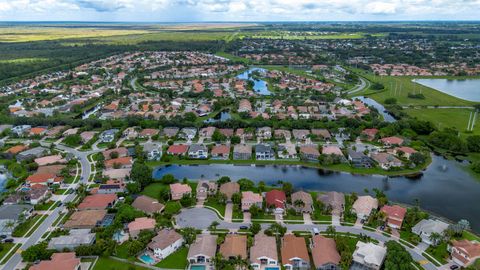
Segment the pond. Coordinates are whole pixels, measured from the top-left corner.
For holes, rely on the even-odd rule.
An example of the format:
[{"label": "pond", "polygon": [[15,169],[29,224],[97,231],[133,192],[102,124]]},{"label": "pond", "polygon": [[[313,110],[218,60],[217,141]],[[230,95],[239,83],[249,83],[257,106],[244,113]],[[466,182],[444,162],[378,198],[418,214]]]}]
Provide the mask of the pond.
[{"label": "pond", "polygon": [[365,97],[361,96],[357,96],[359,97],[354,97],[351,99],[357,99],[368,105],[373,107],[377,109],[379,113],[383,116],[385,122],[395,122],[396,120],[385,108],[385,107],[376,101],[370,98]]},{"label": "pond", "polygon": [[219,113],[212,118],[210,118],[204,121],[205,123],[209,123],[222,122],[226,121],[232,118],[229,112],[227,111],[223,111]]},{"label": "pond", "polygon": [[470,101],[480,102],[480,79],[414,79],[412,81],[439,91],[453,96],[459,98]]},{"label": "pond", "polygon": [[259,93],[261,95],[271,95],[271,93],[268,89],[268,85],[266,81],[259,79],[253,79],[252,74],[256,71],[263,73],[265,73],[266,69],[261,68],[257,68],[253,67],[255,68],[251,68],[244,72],[238,75],[236,78],[243,80],[248,80],[253,82],[254,84],[253,88],[255,92]]},{"label": "pond", "polygon": [[376,188],[384,191],[390,200],[407,204],[414,204],[417,198],[422,208],[449,219],[456,221],[463,218],[469,220],[474,230],[480,231],[480,183],[464,170],[461,163],[445,159],[439,156],[433,156],[431,165],[416,179],[404,177],[390,177],[374,175],[355,175],[347,173],[331,172],[319,169],[295,166],[240,166],[221,164],[189,166],[174,165],[156,168],[153,176],[158,179],[165,174],[172,174],[179,179],[217,179],[221,176],[228,176],[232,179],[248,178],[254,181],[265,181],[268,185],[276,184],[279,180],[291,182],[296,189],[301,189],[317,191],[336,191],[349,193],[354,192],[365,195],[365,188],[373,194],[372,189]]}]

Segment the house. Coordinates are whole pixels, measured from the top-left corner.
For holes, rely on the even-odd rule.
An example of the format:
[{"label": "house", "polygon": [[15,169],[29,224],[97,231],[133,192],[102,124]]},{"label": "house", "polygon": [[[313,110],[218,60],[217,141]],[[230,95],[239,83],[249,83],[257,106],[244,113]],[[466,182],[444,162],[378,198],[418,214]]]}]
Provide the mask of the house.
[{"label": "house", "polygon": [[65,163],[67,162],[66,159],[63,158],[62,155],[58,154],[56,155],[54,155],[42,157],[34,159],[34,162],[39,166],[43,166],[51,164],[61,163]]},{"label": "house", "polygon": [[54,249],[60,251],[66,249],[73,250],[77,247],[83,245],[90,245],[94,244],[96,238],[96,234],[90,232],[90,229],[74,229],[70,230],[68,235],[62,235],[57,237],[53,237],[49,242],[48,247],[50,249]]},{"label": "house", "polygon": [[317,200],[321,202],[326,206],[331,208],[332,210],[332,215],[337,216],[341,216],[344,210],[345,204],[345,197],[343,193],[337,192],[332,191],[332,192],[323,193],[319,193],[317,196]]},{"label": "house", "polygon": [[29,136],[40,136],[44,135],[47,131],[47,128],[43,127],[34,127],[29,130]]},{"label": "house", "polygon": [[222,145],[216,145],[212,147],[211,153],[212,159],[223,159],[225,160],[229,158],[230,150],[230,146],[221,144]]},{"label": "house", "polygon": [[142,218],[137,218],[133,221],[131,222],[127,225],[129,234],[131,238],[136,239],[141,231],[150,230],[148,231],[153,231],[155,228],[156,223],[155,219],[144,217],[140,217]]},{"label": "house", "polygon": [[105,160],[107,160],[115,158],[126,157],[128,156],[128,152],[127,148],[123,147],[118,147],[120,148],[110,149],[106,150],[102,152],[102,156],[103,155]]},{"label": "house", "polygon": [[139,133],[138,137],[142,139],[150,138],[160,133],[159,132],[157,129],[152,129],[146,128],[148,129],[144,129]]},{"label": "house", "polygon": [[119,157],[121,158],[117,158],[106,160],[105,163],[105,168],[108,169],[120,169],[131,168],[133,163],[132,158],[133,157]]},{"label": "house", "polygon": [[352,165],[353,166],[359,168],[370,168],[374,166],[372,159],[366,155],[364,153],[355,151],[351,149],[348,149],[348,159]]},{"label": "house", "polygon": [[272,209],[275,214],[283,214],[286,204],[286,197],[285,192],[278,190],[272,190],[265,193],[266,207],[270,209]]},{"label": "house", "polygon": [[410,147],[404,146],[400,147],[396,147],[393,151],[394,154],[398,156],[402,156],[408,159],[410,159],[411,155],[418,152],[416,150]]},{"label": "house", "polygon": [[17,154],[28,149],[28,146],[24,145],[16,145],[12,147],[11,147],[5,151],[8,154],[12,155],[12,156]]},{"label": "house", "polygon": [[271,146],[268,144],[259,144],[255,145],[255,151],[256,159],[259,160],[274,160],[275,158],[275,153]]},{"label": "house", "polygon": [[251,159],[252,155],[252,149],[251,145],[243,144],[238,144],[234,146],[233,155],[233,159],[236,160],[247,160]]},{"label": "house", "polygon": [[291,143],[285,143],[283,144],[279,144],[278,147],[277,154],[279,158],[284,159],[296,159],[297,157],[297,153],[295,145]]},{"label": "house", "polygon": [[182,128],[180,131],[179,137],[188,140],[190,140],[194,139],[197,133],[197,129],[192,127],[193,128],[189,128],[185,127],[187,128]]},{"label": "house", "polygon": [[188,150],[188,145],[185,145],[181,144],[179,145],[173,145],[169,146],[168,151],[167,149],[167,154],[172,155],[178,156],[182,156],[186,154]]},{"label": "house", "polygon": [[30,160],[41,157],[49,153],[49,150],[46,148],[40,146],[18,153],[16,156],[17,161],[20,162],[26,160]]},{"label": "house", "polygon": [[450,248],[450,251],[453,262],[457,264],[462,267],[467,267],[471,265],[480,258],[480,243],[473,241],[462,239],[464,240],[452,240]]},{"label": "house", "polygon": [[380,211],[384,213],[386,213],[385,214],[387,218],[387,225],[392,228],[395,229],[400,229],[401,227],[406,214],[406,208],[396,205],[391,206],[387,205],[386,205],[382,207]]},{"label": "house", "polygon": [[238,183],[236,182],[228,182],[221,185],[219,190],[221,194],[224,194],[227,198],[227,200],[231,200],[232,195],[236,193],[240,192],[240,187]]},{"label": "house", "polygon": [[10,235],[17,224],[23,220],[28,219],[33,211],[33,206],[29,205],[21,204],[5,204],[0,207],[0,234]]},{"label": "house", "polygon": [[310,133],[318,137],[322,137],[325,140],[329,140],[331,139],[331,135],[329,131],[326,129],[312,129]]},{"label": "house", "polygon": [[366,243],[359,241],[356,245],[356,249],[353,254],[353,262],[355,269],[360,269],[379,270],[382,265],[387,253],[387,249],[385,247],[381,246],[371,243]]},{"label": "house", "polygon": [[217,186],[216,182],[202,180],[198,182],[196,190],[196,198],[199,200],[205,200],[210,195],[215,195],[217,191]]},{"label": "house", "polygon": [[192,191],[191,187],[187,184],[173,183],[175,184],[170,184],[170,188],[171,198],[173,200],[179,200],[183,198],[185,196],[190,196]]},{"label": "house", "polygon": [[147,160],[153,161],[154,160],[160,160],[160,159],[162,155],[162,148],[160,143],[150,142],[148,142],[143,145],[143,153],[147,154],[146,155]]},{"label": "house", "polygon": [[302,159],[310,161],[318,161],[318,159],[320,155],[318,148],[316,145],[308,145],[304,146],[301,146],[300,149],[300,154],[302,158]]},{"label": "house", "polygon": [[257,128],[256,132],[257,138],[265,140],[267,140],[271,139],[272,135],[272,129],[269,127],[260,127],[262,128]]},{"label": "house", "polygon": [[98,194],[112,194],[121,193],[125,192],[125,184],[121,181],[110,180],[105,184],[100,184],[97,191]]},{"label": "house", "polygon": [[297,212],[300,213],[312,213],[313,211],[313,201],[311,196],[312,195],[308,193],[303,191],[299,191],[292,194],[291,195],[292,208]]},{"label": "house", "polygon": [[296,236],[292,234],[287,234],[282,238],[281,247],[281,257],[283,265],[286,270],[305,270],[310,269],[310,258],[308,252],[306,243],[305,238]]},{"label": "house", "polygon": [[311,248],[311,252],[314,264],[316,270],[340,270],[339,264],[341,260],[341,257],[337,250],[335,240],[331,238],[327,238],[323,236],[319,235],[314,235],[312,239]]},{"label": "house", "polygon": [[64,225],[64,228],[71,229],[91,229],[95,227],[100,224],[107,214],[107,210],[84,210],[82,211],[75,211],[66,222]]},{"label": "house", "polygon": [[326,145],[322,147],[322,154],[325,155],[332,155],[342,157],[344,157],[343,153],[339,147],[335,145]]},{"label": "house", "polygon": [[412,228],[412,232],[420,236],[423,242],[429,245],[434,244],[430,238],[430,236],[434,233],[441,234],[442,236],[446,229],[447,230],[449,225],[446,223],[442,221],[434,219],[424,219],[419,222]]},{"label": "house", "polygon": [[239,105],[238,112],[251,112],[252,110],[252,106],[249,100],[245,99],[241,99],[243,100],[240,100]]},{"label": "house", "polygon": [[243,259],[247,259],[247,235],[227,234],[224,241],[220,246],[219,251],[222,256],[227,259],[234,259],[238,257],[242,258]]},{"label": "house", "polygon": [[93,194],[95,195],[90,195],[85,197],[83,201],[79,204],[77,208],[80,210],[98,210],[110,208],[116,203],[117,199],[117,195],[115,194]]},{"label": "house", "polygon": [[100,134],[100,138],[101,142],[106,143],[110,143],[114,141],[115,137],[115,136],[119,130],[117,129],[109,129],[104,131]]},{"label": "house", "polygon": [[250,264],[253,269],[257,270],[264,269],[270,267],[274,267],[278,266],[278,258],[276,246],[276,242],[275,237],[271,236],[267,236],[262,233],[260,233],[254,236],[254,243],[250,250]]},{"label": "house", "polygon": [[171,138],[175,137],[178,133],[179,132],[179,128],[175,127],[167,127],[162,130],[163,137],[164,136],[168,138]]},{"label": "house", "polygon": [[24,135],[26,133],[32,128],[31,125],[19,125],[11,128],[11,132],[14,134],[15,134],[20,137]]},{"label": "house", "polygon": [[205,145],[201,144],[191,144],[188,151],[188,155],[190,158],[199,159],[207,159],[208,157],[208,149]]},{"label": "house", "polygon": [[388,153],[382,152],[378,153],[375,153],[371,155],[371,157],[374,161],[378,163],[378,164],[382,169],[387,170],[393,167],[400,167],[403,165],[401,161],[399,159],[392,155]]},{"label": "house", "polygon": [[119,180],[125,180],[130,174],[131,168],[126,168],[122,169],[113,169],[103,170],[102,175],[110,179]]},{"label": "house", "polygon": [[242,196],[241,207],[242,211],[247,211],[254,205],[261,209],[262,207],[263,199],[261,195],[259,194],[254,193],[250,191],[245,191],[247,192],[242,192]]},{"label": "house", "polygon": [[372,128],[368,129],[364,129],[361,134],[366,137],[366,138],[368,141],[372,141],[374,140],[376,136],[379,131],[379,130],[375,128]]},{"label": "house", "polygon": [[45,260],[41,261],[37,264],[30,266],[29,270],[81,270],[81,263],[80,259],[76,257],[75,252],[69,252],[67,253],[53,253],[50,260]]},{"label": "house", "polygon": [[135,140],[138,136],[139,134],[135,127],[127,127],[129,128],[125,129],[122,135],[125,139],[130,140]]},{"label": "house", "polygon": [[215,259],[217,246],[217,240],[218,236],[214,235],[207,234],[204,234],[197,236],[195,242],[190,245],[187,257],[187,259],[192,266],[197,264],[204,265],[212,264]]},{"label": "house", "polygon": [[403,144],[404,140],[401,138],[394,136],[390,137],[386,137],[379,140],[385,145],[388,146],[399,146]]},{"label": "house", "polygon": [[98,132],[90,131],[85,131],[81,133],[80,136],[83,143],[86,143],[93,139],[97,133]]},{"label": "house", "polygon": [[365,219],[370,216],[370,215],[373,210],[378,208],[378,200],[368,195],[364,196],[359,196],[357,200],[353,203],[352,209],[355,214],[356,212],[357,218],[364,219]]},{"label": "house", "polygon": [[164,229],[159,231],[156,236],[152,238],[150,243],[148,243],[147,248],[153,252],[155,258],[160,260],[164,259],[182,247],[184,240],[182,236],[173,229]]},{"label": "house", "polygon": [[216,129],[215,127],[210,126],[208,127],[202,128],[199,133],[200,136],[205,138],[207,139],[211,139]]},{"label": "house", "polygon": [[138,210],[148,214],[148,215],[152,215],[156,213],[161,213],[165,207],[163,204],[158,202],[157,200],[144,195],[140,195],[142,196],[139,196],[133,201],[132,206]]},{"label": "house", "polygon": [[301,129],[293,129],[292,132],[293,136],[297,141],[302,140],[306,140],[310,134],[310,132],[309,130]]},{"label": "house", "polygon": [[283,129],[276,129],[275,131],[274,129],[274,134],[275,138],[279,139],[281,138],[290,139],[291,137],[291,132],[289,130]]},{"label": "house", "polygon": [[226,137],[229,138],[233,137],[234,131],[233,129],[227,128],[221,128],[223,129],[219,129],[219,132]]}]

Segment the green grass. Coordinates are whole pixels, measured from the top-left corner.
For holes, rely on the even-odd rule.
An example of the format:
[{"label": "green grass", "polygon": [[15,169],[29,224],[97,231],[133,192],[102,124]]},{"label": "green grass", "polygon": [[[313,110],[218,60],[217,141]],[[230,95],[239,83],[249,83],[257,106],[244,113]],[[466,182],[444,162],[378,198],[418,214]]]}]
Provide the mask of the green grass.
[{"label": "green grass", "polygon": [[445,242],[442,242],[442,243],[435,247],[431,246],[425,252],[434,258],[439,262],[442,264],[446,264],[447,262],[446,258],[447,259],[449,254],[447,250],[447,245],[449,245]]},{"label": "green grass", "polygon": [[165,206],[164,213],[168,214],[168,213],[172,214],[176,214],[177,213],[181,210],[182,206],[181,206],[180,202],[176,201],[170,201],[165,204]]},{"label": "green grass", "polygon": [[[323,39],[358,39],[366,37],[363,33],[350,33],[328,34],[317,34],[304,32],[300,32],[299,34],[288,32],[274,31],[270,31],[265,33],[258,33],[252,36],[252,38],[276,39],[297,40],[301,40],[308,39],[312,40]],[[376,35],[381,35],[380,33]]]},{"label": "green grass", "polygon": [[178,250],[166,258],[161,261],[158,264],[154,265],[161,268],[178,269],[186,269],[186,268],[188,264],[187,259],[188,249],[187,247],[183,247]]},{"label": "green grass", "polygon": [[465,239],[472,241],[476,241],[480,242],[480,237],[476,235],[471,232],[467,231],[464,231],[463,234],[462,238]]},{"label": "green grass", "polygon": [[330,215],[316,215],[314,218],[312,215],[312,221],[331,222],[332,220],[332,216]]},{"label": "green grass", "polygon": [[21,246],[21,244],[12,244],[15,245],[13,248],[12,252],[7,255],[0,263],[2,265],[6,263],[16,252]]},{"label": "green grass", "polygon": [[16,245],[13,243],[4,243],[0,244],[0,245],[2,248],[2,250],[0,252],[0,258],[2,258]]},{"label": "green grass", "polygon": [[[457,98],[411,81],[415,78],[419,78],[421,77],[403,76],[399,77],[389,76],[373,76],[373,74],[357,70],[357,72],[372,82],[378,82],[384,85],[386,89],[379,91],[368,89],[354,95],[364,95],[374,99],[383,104],[386,98],[396,98],[398,104],[404,106],[420,106],[427,105],[434,106],[438,105],[453,106],[470,106],[475,103]],[[413,99],[408,97],[408,93],[422,93],[425,97],[425,99]]]},{"label": "green grass", "polygon": [[[56,201],[50,201],[40,204],[34,206],[34,209],[38,211],[45,211],[49,209],[52,205],[56,204]],[[56,191],[55,194],[57,194]]]},{"label": "green grass", "polygon": [[140,193],[143,195],[156,199],[158,199],[161,191],[165,189],[170,188],[166,185],[161,183],[152,183],[144,188],[144,190]]},{"label": "green grass", "polygon": [[104,257],[100,257],[95,265],[92,270],[148,270],[148,268],[138,266],[124,262],[119,261],[109,258]]},{"label": "green grass", "polygon": [[250,64],[251,62],[251,60],[249,59],[237,56],[224,52],[217,52],[216,55],[229,59],[232,61],[236,62],[240,62],[244,64]]},{"label": "green grass", "polygon": [[438,108],[424,109],[416,108],[414,109],[406,109],[404,110],[407,114],[420,120],[429,121],[433,123],[437,128],[441,129],[449,127],[452,127],[465,134],[480,134],[480,121],[478,117],[477,117],[475,126],[472,132],[465,133],[468,125],[470,114],[473,110],[469,109],[442,109]]},{"label": "green grass", "polygon": [[208,199],[208,200],[204,202],[204,205],[207,206],[211,207],[215,209],[223,216],[225,215],[225,211],[226,205],[227,204],[218,202],[217,201],[211,198]]},{"label": "green grass", "polygon": [[35,223],[36,222],[42,218],[42,215],[38,215],[31,217],[24,222],[15,227],[14,231],[12,232],[12,236],[15,237],[23,237],[27,232]]},{"label": "green grass", "polygon": [[45,220],[48,216],[49,215],[42,215],[39,222],[35,225],[32,228],[25,236],[26,237],[28,237],[32,235],[36,230]]}]

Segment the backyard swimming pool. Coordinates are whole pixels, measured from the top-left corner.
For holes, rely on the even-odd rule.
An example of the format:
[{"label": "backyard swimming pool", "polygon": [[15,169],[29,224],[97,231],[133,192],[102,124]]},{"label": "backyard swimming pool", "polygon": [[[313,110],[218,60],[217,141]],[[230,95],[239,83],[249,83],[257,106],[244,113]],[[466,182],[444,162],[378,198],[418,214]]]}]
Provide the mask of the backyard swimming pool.
[{"label": "backyard swimming pool", "polygon": [[190,270],[205,270],[206,268],[206,266],[204,265],[191,265],[190,268]]},{"label": "backyard swimming pool", "polygon": [[155,261],[151,256],[147,254],[143,254],[143,255],[139,257],[140,259],[141,260],[147,264],[152,265],[156,262]]}]

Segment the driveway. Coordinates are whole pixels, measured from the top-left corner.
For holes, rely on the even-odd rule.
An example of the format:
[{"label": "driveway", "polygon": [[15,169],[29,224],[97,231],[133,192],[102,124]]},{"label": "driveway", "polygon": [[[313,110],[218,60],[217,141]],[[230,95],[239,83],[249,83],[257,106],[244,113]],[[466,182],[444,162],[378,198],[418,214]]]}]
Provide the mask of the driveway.
[{"label": "driveway", "polygon": [[230,202],[226,204],[225,213],[224,220],[230,222],[232,220],[233,206],[234,205]]}]

